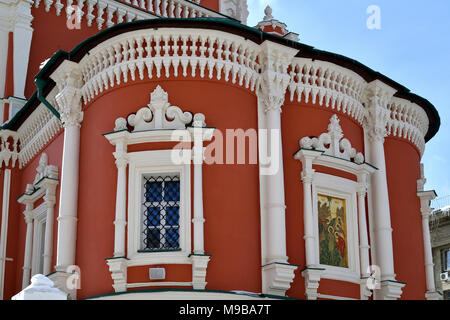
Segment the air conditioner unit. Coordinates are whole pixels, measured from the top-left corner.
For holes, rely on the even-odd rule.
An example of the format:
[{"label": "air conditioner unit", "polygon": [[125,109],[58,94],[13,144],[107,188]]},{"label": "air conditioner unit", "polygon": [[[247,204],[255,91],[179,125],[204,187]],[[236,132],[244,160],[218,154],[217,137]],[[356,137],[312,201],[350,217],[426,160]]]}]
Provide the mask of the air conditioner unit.
[{"label": "air conditioner unit", "polygon": [[448,272],[444,272],[440,274],[440,280],[443,281],[448,281],[449,279],[449,274]]}]

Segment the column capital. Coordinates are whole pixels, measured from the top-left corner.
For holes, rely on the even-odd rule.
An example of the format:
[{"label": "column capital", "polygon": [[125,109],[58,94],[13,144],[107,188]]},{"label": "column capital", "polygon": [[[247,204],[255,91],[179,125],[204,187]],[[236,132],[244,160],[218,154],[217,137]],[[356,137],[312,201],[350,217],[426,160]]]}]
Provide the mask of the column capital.
[{"label": "column capital", "polygon": [[81,87],[83,82],[82,79],[82,75],[80,67],[77,63],[71,61],[65,60],[60,65],[55,72],[52,72],[51,79],[55,81],[59,92],[55,97],[58,104],[61,121],[65,128],[75,126],[80,127],[83,119],[82,104],[82,98]]},{"label": "column capital", "polygon": [[388,105],[396,91],[396,90],[378,80],[374,80],[365,87],[364,98],[366,104],[367,112],[366,116],[364,120],[364,125],[368,132],[369,139],[373,142],[377,141],[384,143],[384,139],[388,134],[387,126],[392,112],[388,109]]},{"label": "column capital", "polygon": [[367,193],[368,187],[368,175],[367,173],[363,173],[359,175],[358,174],[358,179],[357,192],[359,196],[365,197]]},{"label": "column capital", "polygon": [[257,91],[257,95],[263,105],[264,112],[267,113],[271,111],[277,112],[281,112],[281,108],[284,103],[286,91],[290,81],[290,76],[288,72],[288,68],[298,51],[266,40],[261,46],[262,51],[260,56],[262,69],[259,86]]},{"label": "column capital", "polygon": [[26,224],[31,224],[33,221],[33,216],[32,211],[25,211],[23,212],[24,216],[24,217]]}]

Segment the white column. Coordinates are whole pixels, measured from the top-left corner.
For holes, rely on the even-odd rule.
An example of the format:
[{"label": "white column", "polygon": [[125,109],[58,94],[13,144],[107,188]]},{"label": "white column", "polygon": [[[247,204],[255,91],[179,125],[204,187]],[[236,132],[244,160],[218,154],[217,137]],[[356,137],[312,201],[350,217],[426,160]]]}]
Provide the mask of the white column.
[{"label": "white column", "polygon": [[15,23],[13,30],[14,34],[13,39],[14,46],[13,51],[14,61],[13,59],[14,79],[14,96],[21,98],[25,98],[24,94],[28,68],[29,56],[33,31],[31,24],[33,17],[31,14],[31,6],[33,2],[32,0],[19,0],[17,3],[14,15]]},{"label": "white column", "polygon": [[[54,214],[54,208],[56,200],[55,193],[56,186],[57,182],[55,180],[55,184],[52,186],[47,186],[46,196],[45,194],[44,199],[47,209],[46,217],[45,236],[44,240],[43,273],[45,275],[49,275],[52,271],[52,266],[53,244],[53,236]],[[52,188],[54,190],[48,189],[48,188]]]},{"label": "white column", "polygon": [[390,110],[386,107],[396,91],[380,81],[376,80],[367,86],[368,112],[365,123],[368,136],[369,152],[370,157],[367,161],[379,169],[373,173],[371,177],[371,195],[373,215],[373,233],[376,246],[375,260],[381,271],[381,290],[376,293],[376,299],[396,299],[400,298],[402,290],[405,284],[396,281],[396,275],[394,271],[394,262],[392,236],[393,229],[391,227],[389,196],[386,173],[386,166],[384,144],[384,138],[388,135],[387,124],[390,117]]},{"label": "white column", "polygon": [[434,265],[432,257],[431,239],[430,235],[429,224],[429,220],[430,212],[422,212],[422,224],[423,230],[425,261],[426,274],[427,290],[429,292],[434,292],[435,290],[434,274],[433,269]]},{"label": "white column", "polygon": [[61,185],[58,224],[58,240],[57,263],[57,267],[60,271],[64,271],[69,266],[75,264],[76,234],[77,226],[77,212],[78,190],[79,149],[80,127],[69,125],[65,125]]},{"label": "white column", "polygon": [[358,178],[359,182],[358,189],[358,198],[359,230],[360,254],[360,259],[361,277],[368,277],[368,268],[370,263],[369,254],[369,250],[370,248],[368,240],[367,222],[366,215],[366,201],[365,203],[367,189],[366,180],[367,179],[365,175],[359,175]]},{"label": "white column", "polygon": [[0,94],[0,98],[4,98],[4,93],[6,78],[6,70],[7,66],[8,54],[9,34],[10,30],[9,22],[2,15],[1,9],[2,10],[4,9],[4,5],[0,3]]},{"label": "white column", "polygon": [[377,263],[380,267],[381,271],[381,280],[394,280],[396,276],[394,272],[393,246],[392,241],[392,231],[390,217],[390,212],[388,190],[385,165],[384,145],[383,144],[384,139],[380,137],[375,137],[371,139],[371,154],[372,156],[371,163],[379,169],[372,175],[372,192],[373,200],[374,222],[374,235],[377,246]]},{"label": "white column", "polygon": [[312,169],[312,159],[308,157],[304,157],[302,163],[303,169],[301,174],[301,178],[303,183],[303,208],[304,230],[305,249],[306,257],[306,266],[310,267],[315,265],[319,263],[315,256],[314,225],[313,211],[312,194],[312,187],[313,175],[315,170]]},{"label": "white column", "polygon": [[26,237],[24,257],[23,274],[22,285],[22,289],[28,286],[30,281],[31,267],[32,252],[33,240],[33,230],[32,203],[26,203],[26,209],[24,213],[26,225],[27,225],[26,233]]},{"label": "white column", "polygon": [[284,296],[295,276],[294,272],[298,267],[288,263],[286,247],[286,235],[284,177],[281,129],[281,113],[284,102],[286,90],[290,80],[287,70],[294,57],[299,51],[266,41],[261,46],[261,53],[260,60],[262,67],[261,80],[257,89],[258,107],[258,123],[260,131],[259,140],[260,181],[261,229],[262,275],[263,293]]},{"label": "white column", "polygon": [[360,265],[361,282],[360,286],[361,300],[368,300],[372,293],[368,287],[368,277],[370,276],[369,269],[370,264],[369,251],[370,247],[368,237],[367,225],[366,212],[366,202],[368,174],[363,173],[358,175],[358,189],[357,193],[358,197],[358,219],[359,231]]},{"label": "white column", "polygon": [[[267,122],[268,146],[268,150],[278,150],[276,157],[272,157],[272,161],[271,165],[275,165],[275,171],[266,176],[267,186],[267,191],[265,196],[267,200],[265,206],[267,214],[268,229],[267,254],[268,263],[275,262],[279,262],[283,263],[287,261],[286,248],[285,202],[284,185],[284,177],[282,160],[281,129],[281,108],[270,108],[266,114]],[[279,163],[273,163],[277,161]]]},{"label": "white column", "polygon": [[7,237],[8,227],[9,205],[10,192],[11,170],[9,169],[4,169],[3,199],[2,206],[1,234],[0,235],[0,300],[3,300],[4,284],[6,257]]},{"label": "white column", "polygon": [[203,157],[203,128],[198,127],[193,129],[193,134],[194,144],[193,148],[194,164],[194,201],[193,205],[194,213],[193,223],[194,227],[194,254],[204,254],[204,223],[205,221],[203,213],[203,181],[202,177]]},{"label": "white column", "polygon": [[64,143],[61,178],[60,199],[58,223],[57,260],[56,270],[65,272],[68,266],[75,265],[77,222],[77,213],[79,170],[80,130],[81,124],[83,117],[80,88],[82,83],[80,70],[78,64],[65,60],[59,67],[50,77],[56,82],[60,91],[56,96],[56,100],[59,106],[61,121],[64,128]]},{"label": "white column", "polygon": [[116,144],[116,150],[114,154],[116,160],[116,164],[118,171],[117,182],[116,201],[115,222],[114,220],[115,229],[114,252],[114,257],[125,257],[125,230],[127,222],[126,221],[126,170],[128,162],[127,155],[127,146],[125,142],[121,141]]},{"label": "white column", "polygon": [[426,180],[423,176],[423,167],[422,169],[422,179],[418,179],[418,192],[417,194],[420,200],[421,204],[422,226],[424,248],[425,268],[427,290],[426,295],[427,300],[436,300],[441,299],[439,295],[436,291],[434,276],[434,266],[432,252],[431,239],[429,225],[429,218],[433,209],[430,207],[430,203],[436,196],[435,191],[423,191],[423,187],[426,181]]}]

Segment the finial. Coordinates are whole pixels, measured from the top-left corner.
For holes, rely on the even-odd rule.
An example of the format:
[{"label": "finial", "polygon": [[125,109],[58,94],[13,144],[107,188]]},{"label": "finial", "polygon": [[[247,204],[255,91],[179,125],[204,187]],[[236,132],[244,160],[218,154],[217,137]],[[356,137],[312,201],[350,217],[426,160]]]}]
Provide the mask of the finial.
[{"label": "finial", "polygon": [[264,11],[265,15],[264,20],[265,21],[273,19],[272,13],[272,9],[268,4]]}]

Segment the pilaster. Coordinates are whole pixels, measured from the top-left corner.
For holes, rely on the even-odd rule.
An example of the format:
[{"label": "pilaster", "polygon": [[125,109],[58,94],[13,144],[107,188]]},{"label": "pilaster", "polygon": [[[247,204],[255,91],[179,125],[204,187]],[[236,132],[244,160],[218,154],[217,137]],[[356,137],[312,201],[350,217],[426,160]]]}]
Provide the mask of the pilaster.
[{"label": "pilaster", "polygon": [[115,228],[114,253],[114,257],[121,257],[125,256],[125,230],[127,222],[126,221],[126,202],[127,196],[126,179],[127,177],[126,172],[128,163],[127,148],[125,141],[121,141],[116,144],[116,150],[113,154],[116,160],[115,162],[118,170],[117,177],[116,203],[115,220],[114,222]]},{"label": "pilaster", "polygon": [[[286,253],[286,235],[284,177],[282,159],[281,128],[281,109],[284,102],[286,91],[290,78],[287,71],[289,65],[298,51],[281,45],[266,41],[261,46],[262,51],[260,56],[262,69],[261,78],[257,92],[258,102],[258,112],[260,131],[259,141],[260,169],[261,226],[262,260],[263,293],[273,292],[274,289],[277,295],[284,295],[289,288],[290,279],[294,277],[294,271],[297,267],[284,267],[289,265]],[[268,163],[264,163],[262,156],[271,155]],[[280,278],[285,278],[283,286],[278,283]]]},{"label": "pilaster", "polygon": [[58,232],[57,263],[56,270],[65,273],[67,269],[75,264],[76,241],[77,225],[77,214],[79,167],[80,129],[83,117],[81,97],[82,97],[80,89],[82,84],[81,72],[77,63],[65,60],[50,77],[56,82],[59,93],[55,96],[59,107],[60,118],[64,128],[64,145],[61,178],[60,201],[58,223]]},{"label": "pilaster", "polygon": [[[387,106],[396,91],[379,80],[375,80],[368,84],[365,91],[367,114],[364,120],[364,124],[368,139],[364,142],[369,145],[369,162],[379,169],[371,176],[371,196],[373,215],[373,227],[374,241],[377,249],[375,253],[375,258],[372,264],[379,265],[381,272],[382,289],[380,290],[381,296],[376,295],[377,300],[379,298],[384,299],[388,297],[383,294],[389,294],[389,297],[395,297],[397,294],[391,294],[392,283],[397,283],[395,279],[392,237],[392,233],[389,202],[389,197],[386,173],[386,167],[384,145],[384,139],[388,134],[387,126],[390,115],[390,111]],[[401,295],[401,286],[396,285],[394,290],[400,290]]]},{"label": "pilaster", "polygon": [[434,267],[431,243],[431,239],[429,225],[430,216],[433,210],[430,206],[432,200],[438,196],[434,190],[428,191],[424,191],[424,186],[426,182],[426,179],[424,175],[424,167],[421,163],[421,176],[417,183],[417,196],[419,197],[421,206],[420,210],[422,217],[422,227],[424,247],[425,267],[426,280],[427,290],[424,297],[428,300],[441,300],[442,298],[436,290],[434,278]]},{"label": "pilaster", "polygon": [[19,98],[24,98],[24,93],[26,81],[30,50],[33,31],[31,24],[33,17],[31,11],[32,0],[1,0],[0,3],[0,98],[3,98],[5,84],[6,66],[8,55],[8,40],[10,31],[13,35],[13,63],[14,95]]}]

